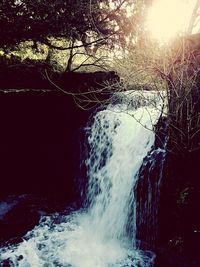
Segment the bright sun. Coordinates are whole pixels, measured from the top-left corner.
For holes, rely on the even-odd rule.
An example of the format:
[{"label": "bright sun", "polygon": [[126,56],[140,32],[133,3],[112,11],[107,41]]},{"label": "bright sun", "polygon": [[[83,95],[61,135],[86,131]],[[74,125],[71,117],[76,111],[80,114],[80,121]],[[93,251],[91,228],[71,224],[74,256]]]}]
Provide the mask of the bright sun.
[{"label": "bright sun", "polygon": [[147,17],[147,27],[150,32],[152,37],[162,42],[168,41],[170,39],[174,37],[178,34],[185,31],[188,25],[190,17],[191,17],[192,11],[194,4],[194,0],[155,0],[152,6],[149,10]]}]

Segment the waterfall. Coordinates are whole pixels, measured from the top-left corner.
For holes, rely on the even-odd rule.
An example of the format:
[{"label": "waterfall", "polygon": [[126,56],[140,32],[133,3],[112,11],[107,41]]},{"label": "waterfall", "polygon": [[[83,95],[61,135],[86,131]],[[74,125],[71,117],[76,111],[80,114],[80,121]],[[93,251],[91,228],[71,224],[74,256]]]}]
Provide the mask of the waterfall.
[{"label": "waterfall", "polygon": [[149,251],[141,251],[136,248],[136,203],[134,190],[138,177],[138,172],[142,165],[144,159],[154,143],[155,137],[152,127],[157,121],[160,111],[151,104],[147,107],[146,103],[134,109],[131,104],[131,111],[128,104],[122,102],[115,105],[110,105],[104,110],[99,111],[92,119],[93,122],[87,128],[87,137],[88,151],[85,163],[87,168],[88,186],[87,184],[86,206],[82,209],[78,211],[74,211],[69,214],[54,214],[50,216],[43,216],[38,225],[23,238],[23,242],[19,244],[6,247],[0,248],[0,261],[7,260],[12,262],[13,266],[26,267],[60,266],[67,267],[148,267],[153,266],[154,258],[154,254]]}]

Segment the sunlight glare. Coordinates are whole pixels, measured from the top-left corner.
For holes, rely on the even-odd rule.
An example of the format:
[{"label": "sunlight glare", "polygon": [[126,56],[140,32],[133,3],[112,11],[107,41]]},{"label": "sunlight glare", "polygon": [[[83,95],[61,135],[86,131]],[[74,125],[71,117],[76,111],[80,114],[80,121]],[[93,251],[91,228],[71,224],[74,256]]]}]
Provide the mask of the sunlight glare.
[{"label": "sunlight glare", "polygon": [[147,27],[152,37],[160,41],[167,41],[176,36],[180,33],[185,31],[187,29],[194,4],[194,0],[187,1],[181,0],[155,0],[153,5],[149,10],[147,17]]}]

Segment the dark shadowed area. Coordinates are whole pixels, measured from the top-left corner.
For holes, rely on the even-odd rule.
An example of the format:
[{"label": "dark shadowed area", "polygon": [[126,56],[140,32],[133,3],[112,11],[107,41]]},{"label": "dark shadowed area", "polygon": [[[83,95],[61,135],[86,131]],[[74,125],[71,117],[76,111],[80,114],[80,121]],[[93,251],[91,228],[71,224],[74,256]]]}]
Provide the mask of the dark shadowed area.
[{"label": "dark shadowed area", "polygon": [[61,93],[53,92],[26,92],[16,93],[0,93],[0,120],[1,124],[0,139],[1,146],[0,155],[1,168],[0,169],[0,176],[2,181],[0,194],[3,195],[19,193],[36,193],[65,198],[67,201],[73,201],[75,196],[75,186],[72,182],[72,177],[77,177],[81,174],[79,173],[80,153],[80,139],[82,128],[84,125],[87,114],[78,109],[72,99]]}]

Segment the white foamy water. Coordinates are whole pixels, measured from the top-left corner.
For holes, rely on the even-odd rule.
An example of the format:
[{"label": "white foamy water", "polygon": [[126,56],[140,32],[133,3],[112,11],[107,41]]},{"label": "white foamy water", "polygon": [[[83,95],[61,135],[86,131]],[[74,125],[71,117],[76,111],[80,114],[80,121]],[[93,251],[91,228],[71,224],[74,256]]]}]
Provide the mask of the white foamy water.
[{"label": "white foamy water", "polygon": [[74,267],[151,267],[155,256],[149,252],[137,251],[135,244],[135,237],[136,231],[134,187],[137,180],[137,173],[142,164],[143,159],[151,148],[154,142],[154,134],[152,130],[152,123],[156,122],[159,114],[158,110],[151,106],[147,109],[146,107],[137,108],[135,111],[127,113],[121,110],[128,110],[123,103],[117,106],[110,106],[105,110],[99,112],[95,115],[93,124],[88,128],[88,156],[85,162],[88,169],[88,173],[87,208],[70,214],[66,216],[57,215],[42,217],[40,224],[27,234],[21,244],[0,249],[0,260],[10,259],[14,266],[25,267],[49,267],[53,266]]}]

